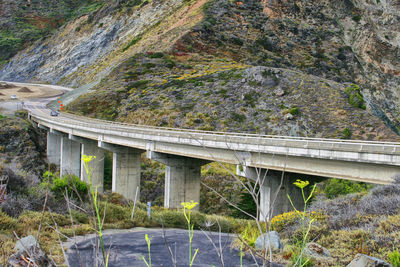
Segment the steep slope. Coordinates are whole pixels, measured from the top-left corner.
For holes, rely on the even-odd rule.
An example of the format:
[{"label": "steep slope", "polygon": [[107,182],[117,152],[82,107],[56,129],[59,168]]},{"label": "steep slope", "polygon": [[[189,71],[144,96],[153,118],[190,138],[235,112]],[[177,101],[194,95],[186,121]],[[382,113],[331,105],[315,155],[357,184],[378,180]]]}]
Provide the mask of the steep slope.
[{"label": "steep slope", "polygon": [[388,139],[392,140],[399,139],[379,119],[371,115],[361,107],[355,107],[349,101],[349,91],[354,89],[353,85],[347,84],[347,88],[342,84],[297,71],[279,68],[257,67],[237,63],[231,60],[195,54],[176,56],[160,53],[150,53],[143,55],[137,55],[116,69],[96,87],[97,91],[80,97],[68,106],[68,110],[89,116],[140,124],[207,130],[253,132],[265,134],[381,140]]},{"label": "steep slope", "polygon": [[4,64],[20,50],[29,46],[36,40],[46,37],[51,31],[62,25],[67,21],[93,11],[102,6],[103,1],[77,0],[58,0],[54,1],[44,0],[0,0],[0,67]]},{"label": "steep slope", "polygon": [[13,61],[0,71],[0,80],[17,80],[22,81],[35,80],[52,83],[61,83],[65,85],[76,87],[83,86],[83,88],[72,94],[79,94],[84,92],[102,79],[116,66],[136,53],[152,49],[156,50],[167,49],[180,37],[189,31],[202,17],[201,8],[205,1],[190,3],[181,0],[165,1],[131,1],[112,1],[102,8],[95,14],[84,16],[62,28],[54,37],[47,40],[16,56]]},{"label": "steep slope", "polygon": [[[52,38],[17,55],[0,73],[0,79],[37,80],[80,87],[63,101],[67,103],[90,89],[95,92],[79,98],[69,109],[93,116],[131,122],[178,127],[314,136],[394,140],[396,136],[384,127],[372,114],[386,123],[392,131],[398,133],[400,112],[399,105],[399,42],[398,17],[399,5],[396,1],[354,0],[324,1],[291,1],[261,0],[239,1],[217,0],[175,1],[118,1],[109,3],[91,16],[83,17],[67,25]],[[157,51],[163,51],[159,58],[155,57]]]},{"label": "steep slope", "polygon": [[360,85],[363,94],[371,112],[386,122],[393,131],[399,132],[400,105],[398,105],[400,98],[399,82],[400,68],[399,62],[400,44],[399,18],[400,8],[398,1],[341,0],[337,1],[282,1],[270,0],[260,1],[228,2],[224,0],[212,1],[206,12],[206,18],[200,27],[186,36],[176,45],[176,49],[188,51],[187,47],[218,54],[224,54],[236,59],[248,62],[251,64],[295,69],[340,82],[352,82]]}]

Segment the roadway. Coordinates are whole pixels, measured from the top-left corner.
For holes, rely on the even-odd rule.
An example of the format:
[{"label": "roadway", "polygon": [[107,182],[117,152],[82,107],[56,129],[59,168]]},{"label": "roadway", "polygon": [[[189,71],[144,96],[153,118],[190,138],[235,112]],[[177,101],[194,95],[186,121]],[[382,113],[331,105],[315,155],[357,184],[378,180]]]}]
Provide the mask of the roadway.
[{"label": "roadway", "polygon": [[[68,134],[105,143],[131,147],[151,152],[156,152],[211,161],[216,161],[247,166],[326,177],[333,177],[382,184],[391,183],[393,175],[400,173],[400,143],[394,142],[385,142],[297,137],[202,131],[128,124],[94,119],[65,113],[61,113],[58,117],[51,117],[46,105],[55,98],[28,100],[24,106],[29,110],[31,119],[43,127]],[[62,90],[72,90],[64,87],[53,87]]]}]

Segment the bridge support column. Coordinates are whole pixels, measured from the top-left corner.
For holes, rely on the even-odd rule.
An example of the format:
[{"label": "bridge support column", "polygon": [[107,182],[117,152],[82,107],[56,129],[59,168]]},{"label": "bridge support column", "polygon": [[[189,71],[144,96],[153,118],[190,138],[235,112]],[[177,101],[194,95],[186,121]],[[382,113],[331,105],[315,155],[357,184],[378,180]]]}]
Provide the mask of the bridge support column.
[{"label": "bridge support column", "polygon": [[102,141],[98,141],[98,146],[106,150],[113,152],[112,179],[112,191],[120,194],[129,199],[134,200],[136,195],[136,191],[139,187],[139,190],[137,196],[137,200],[141,199],[140,198],[140,186],[141,164],[141,153],[145,152],[143,150],[106,143]]},{"label": "bridge support column", "polygon": [[[282,171],[268,170],[250,167],[244,167],[243,172],[239,172],[238,174],[254,181],[258,179],[260,184],[263,184],[260,188],[260,205],[259,218],[262,222],[277,215],[293,210],[293,208],[287,196],[289,195],[296,209],[302,210],[304,206],[303,198],[300,189],[293,184],[297,179],[301,179],[301,175],[299,174],[285,172],[282,178]],[[279,189],[282,179],[282,187]],[[304,189],[307,192],[308,187]],[[275,195],[277,200],[274,201]]]},{"label": "bridge support column", "polygon": [[55,164],[58,168],[60,167],[61,153],[61,144],[62,136],[52,133],[49,130],[47,133],[47,154],[48,162],[52,164]]},{"label": "bridge support column", "polygon": [[[98,192],[103,193],[104,189],[104,151],[98,147],[98,142],[92,140],[86,139],[88,140],[82,141],[82,155],[95,156],[95,158],[88,164],[91,169],[91,180],[92,186],[96,188]],[[83,163],[83,159],[81,162],[81,180],[89,184],[88,176],[84,168]]]},{"label": "bridge support column", "polygon": [[[187,202],[192,200],[199,203],[200,201],[200,186],[201,166],[206,164],[210,161],[203,160],[160,153],[149,151],[147,157],[166,165],[165,172],[165,183],[164,206],[166,208],[180,208],[182,202]],[[198,205],[195,209],[199,209]]]},{"label": "bridge support column", "polygon": [[120,194],[129,199],[134,200],[136,195],[136,190],[139,190],[137,193],[137,199],[139,200],[140,195],[140,185],[141,163],[141,150],[129,149],[127,147],[126,151],[118,152],[113,152],[112,180],[112,191]]},{"label": "bridge support column", "polygon": [[68,174],[74,175],[79,177],[80,173],[80,143],[78,143],[68,139],[68,137],[63,136],[61,141],[61,145],[60,174],[61,177]]}]

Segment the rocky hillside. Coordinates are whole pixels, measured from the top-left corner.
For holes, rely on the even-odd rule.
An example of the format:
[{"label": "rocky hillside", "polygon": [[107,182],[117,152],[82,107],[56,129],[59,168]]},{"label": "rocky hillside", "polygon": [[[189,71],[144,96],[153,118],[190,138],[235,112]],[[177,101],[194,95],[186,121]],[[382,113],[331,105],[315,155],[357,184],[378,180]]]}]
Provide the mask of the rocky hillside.
[{"label": "rocky hillside", "polygon": [[214,130],[240,131],[290,135],[382,140],[395,140],[399,130],[400,67],[399,63],[400,35],[398,30],[400,6],[395,0],[283,1],[270,0],[234,1],[225,0],[157,1],[111,1],[97,11],[81,17],[64,26],[53,36],[20,53],[0,71],[0,80],[36,80],[78,87],[64,102],[68,102],[81,95],[68,109],[71,111],[102,118],[146,124]]},{"label": "rocky hillside", "polygon": [[45,134],[40,129],[33,127],[30,122],[26,120],[27,115],[26,112],[17,112],[15,117],[7,117],[0,114],[0,159],[2,163],[0,165],[0,175],[4,175],[1,172],[5,169],[10,169],[15,172],[35,175],[37,176],[42,174],[47,168],[44,158],[46,158],[45,149],[46,145]]},{"label": "rocky hillside", "polygon": [[5,64],[13,56],[20,50],[29,46],[35,41],[40,39],[44,40],[50,33],[68,21],[98,9],[103,5],[103,1],[75,0],[60,0],[56,1],[42,0],[0,0],[0,66]]}]

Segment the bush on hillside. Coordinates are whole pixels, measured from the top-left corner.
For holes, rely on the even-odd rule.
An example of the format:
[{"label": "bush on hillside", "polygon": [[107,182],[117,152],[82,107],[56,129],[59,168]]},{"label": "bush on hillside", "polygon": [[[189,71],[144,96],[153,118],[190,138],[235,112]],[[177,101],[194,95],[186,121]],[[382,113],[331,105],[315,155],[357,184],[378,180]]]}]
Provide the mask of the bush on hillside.
[{"label": "bush on hillside", "polygon": [[394,179],[394,183],[386,185],[377,186],[371,190],[369,194],[362,198],[359,207],[362,214],[385,215],[392,215],[397,214],[400,210],[400,176]]},{"label": "bush on hillside", "polygon": [[397,176],[392,184],[375,186],[369,193],[364,196],[360,194],[355,193],[337,197],[336,199],[328,200],[322,195],[318,195],[310,207],[311,211],[318,211],[329,216],[329,226],[333,229],[340,229],[344,227],[363,226],[369,222],[368,220],[364,221],[360,219],[364,216],[377,215],[392,215],[397,214],[400,210],[400,178]]},{"label": "bush on hillside", "polygon": [[69,196],[73,198],[77,198],[86,199],[88,190],[86,183],[80,180],[77,176],[71,175],[66,175],[61,178],[54,174],[50,172],[46,171],[43,175],[44,178],[41,184],[42,188],[46,188],[49,182],[49,187],[51,191],[57,199],[64,199],[65,192],[67,191]]},{"label": "bush on hillside", "polygon": [[350,86],[346,87],[345,91],[348,97],[349,102],[352,106],[364,109],[366,109],[366,106],[365,106],[363,97],[361,93],[360,88],[359,86],[355,84],[351,84]]},{"label": "bush on hillside", "polygon": [[400,252],[397,250],[390,252],[388,256],[389,258],[390,263],[395,267],[400,267]]},{"label": "bush on hillside", "polygon": [[368,184],[364,183],[355,182],[347,180],[332,178],[334,179],[330,179],[325,182],[324,192],[327,197],[327,198],[332,199],[339,196],[340,195],[344,195],[353,193],[357,193],[367,191],[369,188]]},{"label": "bush on hillside", "polygon": [[8,215],[14,217],[19,217],[21,213],[25,210],[37,211],[42,210],[47,194],[47,207],[56,212],[65,212],[65,203],[64,199],[56,199],[52,191],[48,191],[46,186],[39,183],[39,179],[37,176],[30,174],[23,176],[17,174],[12,170],[6,167],[2,172],[2,176],[6,178],[7,184],[6,189],[7,192],[6,201],[1,204],[2,211]]}]

